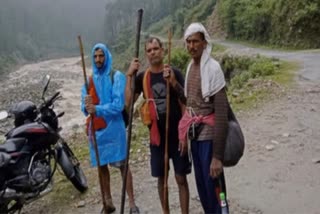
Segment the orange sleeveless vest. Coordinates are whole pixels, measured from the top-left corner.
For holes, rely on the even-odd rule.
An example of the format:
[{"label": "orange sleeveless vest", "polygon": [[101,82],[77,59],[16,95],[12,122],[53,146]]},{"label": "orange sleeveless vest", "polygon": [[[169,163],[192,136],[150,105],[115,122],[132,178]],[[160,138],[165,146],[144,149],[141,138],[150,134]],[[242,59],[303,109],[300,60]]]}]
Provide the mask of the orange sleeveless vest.
[{"label": "orange sleeveless vest", "polygon": [[[93,80],[92,76],[89,77],[88,94],[92,97],[92,101],[94,105],[98,105],[100,102],[100,101],[95,89]],[[96,117],[94,114],[93,117],[93,128],[95,131],[106,128],[107,126],[107,124],[103,117]],[[89,125],[91,121],[91,117],[89,115],[86,120],[86,125],[87,135],[89,130]]]}]

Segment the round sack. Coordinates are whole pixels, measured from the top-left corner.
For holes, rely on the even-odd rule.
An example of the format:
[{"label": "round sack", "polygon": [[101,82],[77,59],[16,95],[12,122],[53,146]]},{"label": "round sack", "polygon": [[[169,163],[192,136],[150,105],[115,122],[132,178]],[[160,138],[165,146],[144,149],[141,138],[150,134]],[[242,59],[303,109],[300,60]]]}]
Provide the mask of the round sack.
[{"label": "round sack", "polygon": [[223,164],[225,167],[229,167],[234,166],[237,164],[243,155],[244,152],[245,142],[243,134],[239,124],[236,120],[230,120],[228,123],[228,133],[226,142],[225,149]]}]

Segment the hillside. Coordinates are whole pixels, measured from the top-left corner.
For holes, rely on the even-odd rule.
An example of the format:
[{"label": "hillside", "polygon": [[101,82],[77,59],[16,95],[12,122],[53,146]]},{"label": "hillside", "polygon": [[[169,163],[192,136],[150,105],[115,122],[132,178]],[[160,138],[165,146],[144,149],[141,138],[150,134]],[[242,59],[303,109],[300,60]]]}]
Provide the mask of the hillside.
[{"label": "hillside", "polygon": [[144,14],[142,30],[144,38],[150,34],[159,35],[165,37],[168,28],[172,27],[175,38],[181,38],[185,29],[190,23],[195,21],[205,23],[211,35],[215,37],[246,41],[278,47],[295,48],[320,48],[320,0],[310,0],[306,2],[302,0],[291,1],[287,0],[165,0],[100,0],[92,4],[85,1],[72,0],[68,1],[59,0],[54,2],[47,0],[34,0],[22,3],[18,0],[11,1],[1,1],[0,6],[0,73],[6,70],[11,66],[21,62],[74,55],[78,55],[76,36],[80,34],[84,37],[85,50],[89,54],[91,45],[97,41],[106,42],[115,56],[115,66],[121,69],[126,67],[126,62],[132,57],[136,27],[136,11],[140,8],[144,8]]},{"label": "hillside", "polygon": [[275,46],[295,48],[320,48],[320,42],[319,38],[320,34],[320,0],[307,0],[309,1],[299,0],[292,1],[286,0],[224,0],[218,2],[217,8],[217,12],[222,22],[224,28],[229,38],[234,39],[246,40]]},{"label": "hillside", "polygon": [[[173,29],[174,37],[180,39],[183,35],[185,28],[192,22],[196,21],[204,24],[213,38],[217,38],[246,41],[276,47],[282,47],[292,49],[320,48],[320,13],[320,2],[316,0],[311,0],[307,2],[300,0],[292,2],[288,0],[230,0],[220,1],[222,0],[176,1],[174,6],[167,1],[162,1],[162,7],[158,7],[155,3],[150,4],[142,0],[136,2],[144,2],[145,13],[143,26],[144,36],[151,34],[161,36],[165,38],[169,27]],[[135,34],[134,21],[135,11],[131,10],[130,17],[126,27],[121,17],[121,27],[116,37],[110,43],[114,51],[119,54],[116,58],[116,65],[121,68],[126,67],[122,62],[124,58],[127,59],[132,56],[134,45],[132,42]],[[120,0],[113,3],[117,5],[128,0]],[[163,10],[167,4],[168,10]],[[117,26],[117,21],[111,24]],[[154,12],[150,14],[150,9]]]}]

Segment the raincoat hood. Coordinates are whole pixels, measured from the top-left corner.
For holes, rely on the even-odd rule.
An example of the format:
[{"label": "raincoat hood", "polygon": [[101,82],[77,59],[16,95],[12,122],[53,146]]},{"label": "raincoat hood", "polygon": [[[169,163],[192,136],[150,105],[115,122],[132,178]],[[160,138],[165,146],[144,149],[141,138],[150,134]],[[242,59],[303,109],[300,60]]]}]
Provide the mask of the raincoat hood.
[{"label": "raincoat hood", "polygon": [[[110,73],[112,66],[112,56],[109,50],[106,45],[105,45],[101,43],[98,43],[93,47],[92,52],[92,65],[93,73],[95,74],[102,73],[106,73],[108,75]],[[105,57],[104,66],[103,64],[102,68],[97,68],[96,64],[95,63],[94,54],[97,49],[101,49],[104,53]]]}]

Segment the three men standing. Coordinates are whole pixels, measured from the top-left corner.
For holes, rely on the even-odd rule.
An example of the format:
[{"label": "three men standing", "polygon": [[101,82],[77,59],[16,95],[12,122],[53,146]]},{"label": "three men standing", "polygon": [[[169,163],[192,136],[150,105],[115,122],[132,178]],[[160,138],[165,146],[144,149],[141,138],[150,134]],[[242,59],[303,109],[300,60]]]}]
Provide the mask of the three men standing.
[{"label": "three men standing", "polygon": [[[223,157],[227,133],[228,111],[228,102],[225,90],[225,82],[224,75],[218,62],[211,57],[210,37],[201,23],[192,23],[185,32],[184,38],[188,51],[192,58],[188,66],[185,81],[180,71],[164,64],[164,49],[161,41],[154,37],[149,38],[145,44],[145,52],[150,65],[148,69],[137,74],[135,81],[135,93],[131,93],[131,81],[133,74],[139,70],[140,64],[138,59],[133,59],[127,72],[127,82],[121,72],[116,72],[114,78],[114,85],[111,81],[110,76],[112,58],[110,53],[104,45],[98,43],[93,49],[93,80],[94,86],[100,102],[96,103],[92,100],[93,95],[87,96],[83,88],[82,99],[82,109],[85,114],[95,113],[97,117],[102,117],[108,126],[96,132],[102,167],[104,169],[105,183],[104,187],[108,193],[107,198],[111,199],[109,175],[107,164],[124,160],[125,156],[125,128],[121,113],[125,102],[128,107],[132,98],[135,102],[142,92],[149,106],[151,122],[148,126],[150,131],[151,175],[158,178],[158,190],[163,212],[169,210],[164,200],[164,164],[166,111],[166,98],[167,94],[166,87],[167,79],[170,84],[170,101],[168,153],[173,162],[175,177],[179,190],[181,213],[189,213],[189,191],[187,176],[191,171],[191,164],[187,152],[188,147],[187,142],[188,137],[191,141],[190,148],[194,165],[196,182],[201,203],[205,213],[221,213],[220,202],[217,194],[222,190],[226,193],[223,171]],[[135,208],[132,186],[132,176],[129,170],[127,190],[129,195],[130,207]],[[96,165],[94,154],[91,147],[90,151],[92,164]],[[111,200],[109,207],[114,207]]]}]

